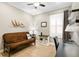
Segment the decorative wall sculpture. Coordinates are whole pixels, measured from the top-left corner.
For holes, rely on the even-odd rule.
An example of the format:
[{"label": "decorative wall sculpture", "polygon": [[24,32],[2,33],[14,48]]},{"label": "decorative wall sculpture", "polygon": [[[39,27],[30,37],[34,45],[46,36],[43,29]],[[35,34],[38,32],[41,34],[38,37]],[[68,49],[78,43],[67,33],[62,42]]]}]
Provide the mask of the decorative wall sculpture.
[{"label": "decorative wall sculpture", "polygon": [[21,28],[25,27],[23,23],[21,21],[17,20],[11,20],[11,23],[13,27],[21,27]]}]

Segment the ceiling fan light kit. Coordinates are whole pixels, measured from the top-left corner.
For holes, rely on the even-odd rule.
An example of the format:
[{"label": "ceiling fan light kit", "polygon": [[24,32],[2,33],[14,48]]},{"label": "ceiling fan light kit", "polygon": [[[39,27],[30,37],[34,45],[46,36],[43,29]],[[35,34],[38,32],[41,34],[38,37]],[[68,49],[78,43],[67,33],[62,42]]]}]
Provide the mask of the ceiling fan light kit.
[{"label": "ceiling fan light kit", "polygon": [[38,7],[40,5],[38,1],[37,3],[32,4],[36,7]]},{"label": "ceiling fan light kit", "polygon": [[44,7],[45,7],[45,5],[40,3],[41,2],[37,2],[33,3],[30,3],[26,5],[30,5],[28,6],[33,5],[36,10],[39,6]]}]

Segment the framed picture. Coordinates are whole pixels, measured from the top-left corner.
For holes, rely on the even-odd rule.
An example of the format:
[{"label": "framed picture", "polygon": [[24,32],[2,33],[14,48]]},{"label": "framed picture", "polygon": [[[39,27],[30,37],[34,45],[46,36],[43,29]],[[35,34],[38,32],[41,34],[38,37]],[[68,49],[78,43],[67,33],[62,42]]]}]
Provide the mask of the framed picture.
[{"label": "framed picture", "polygon": [[47,22],[41,22],[41,27],[47,27]]}]

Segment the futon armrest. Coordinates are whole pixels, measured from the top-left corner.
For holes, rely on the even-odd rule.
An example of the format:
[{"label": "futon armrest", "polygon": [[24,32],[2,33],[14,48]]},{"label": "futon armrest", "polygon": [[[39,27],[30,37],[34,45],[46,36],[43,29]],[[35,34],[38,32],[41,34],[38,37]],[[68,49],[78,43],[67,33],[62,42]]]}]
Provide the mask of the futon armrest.
[{"label": "futon armrest", "polygon": [[34,43],[36,46],[36,37],[32,37],[33,41],[34,39]]},{"label": "futon armrest", "polygon": [[9,47],[10,44],[8,43],[4,43],[4,47]]},{"label": "futon armrest", "polygon": [[10,48],[8,43],[4,43],[4,54],[6,50],[8,52],[9,52],[11,48]]}]

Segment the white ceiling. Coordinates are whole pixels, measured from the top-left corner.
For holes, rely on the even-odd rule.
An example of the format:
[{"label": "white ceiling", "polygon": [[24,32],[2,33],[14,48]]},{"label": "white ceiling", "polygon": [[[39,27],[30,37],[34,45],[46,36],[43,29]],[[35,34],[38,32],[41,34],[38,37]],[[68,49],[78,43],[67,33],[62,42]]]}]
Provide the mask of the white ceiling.
[{"label": "white ceiling", "polygon": [[42,13],[55,10],[57,9],[64,8],[72,5],[71,4],[70,2],[40,2],[45,5],[47,5],[45,7],[41,7],[39,6],[36,10],[33,5],[28,6],[27,4],[30,2],[10,2],[7,4],[11,4],[10,5],[20,9],[32,15],[36,15]]}]

